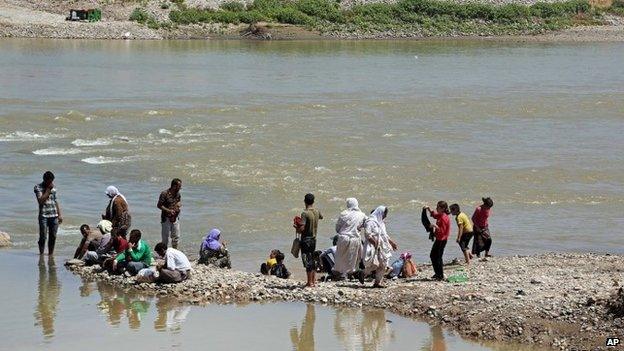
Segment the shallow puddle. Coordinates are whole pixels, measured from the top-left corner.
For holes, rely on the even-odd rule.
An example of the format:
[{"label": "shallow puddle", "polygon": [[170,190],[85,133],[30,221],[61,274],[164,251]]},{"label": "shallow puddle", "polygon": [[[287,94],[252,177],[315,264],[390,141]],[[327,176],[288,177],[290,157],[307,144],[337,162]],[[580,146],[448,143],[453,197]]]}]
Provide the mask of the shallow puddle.
[{"label": "shallow puddle", "polygon": [[82,348],[92,350],[113,350],[122,345],[141,345],[141,349],[160,350],[178,349],[247,350],[401,350],[526,350],[515,345],[483,345],[465,340],[451,332],[381,310],[368,310],[295,303],[267,303],[263,304],[191,306],[180,304],[170,298],[154,298],[126,292],[101,282],[84,282],[63,267],[64,259],[40,257],[25,252],[5,251],[0,254],[0,270],[5,280],[0,323],[3,345],[9,349],[29,350]]}]

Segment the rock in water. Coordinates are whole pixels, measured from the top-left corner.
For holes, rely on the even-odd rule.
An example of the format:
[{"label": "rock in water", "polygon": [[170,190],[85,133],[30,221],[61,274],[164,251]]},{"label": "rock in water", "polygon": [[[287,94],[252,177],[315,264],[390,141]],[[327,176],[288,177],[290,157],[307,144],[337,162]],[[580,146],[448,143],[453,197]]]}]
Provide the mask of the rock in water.
[{"label": "rock in water", "polygon": [[10,240],[10,236],[8,233],[2,232],[0,230],[0,247],[7,247],[12,245],[11,241]]},{"label": "rock in water", "polygon": [[85,262],[79,259],[69,259],[65,264],[65,265],[70,266],[83,266]]}]

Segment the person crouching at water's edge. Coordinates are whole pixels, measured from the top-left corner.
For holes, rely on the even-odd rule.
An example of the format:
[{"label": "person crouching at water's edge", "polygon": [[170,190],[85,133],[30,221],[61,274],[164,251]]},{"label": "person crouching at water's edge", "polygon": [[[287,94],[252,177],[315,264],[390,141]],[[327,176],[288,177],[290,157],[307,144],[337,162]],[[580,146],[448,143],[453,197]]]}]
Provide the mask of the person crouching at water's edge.
[{"label": "person crouching at water's edge", "polygon": [[219,229],[213,228],[206,236],[202,243],[200,250],[198,263],[202,264],[211,265],[221,268],[231,268],[230,256],[228,251],[226,242],[220,242],[221,231]]},{"label": "person crouching at water's edge", "polygon": [[46,171],[43,175],[43,182],[35,185],[34,190],[38,204],[38,213],[39,235],[38,245],[41,256],[44,252],[47,235],[48,245],[48,254],[53,255],[58,227],[63,221],[60,205],[57,196],[57,192],[54,185],[55,175],[50,171]]},{"label": "person crouching at water's edge", "polygon": [[433,280],[444,280],[443,267],[443,254],[450,232],[450,224],[448,204],[444,201],[439,201],[435,211],[433,211],[428,207],[426,207],[432,217],[436,220],[436,224],[432,226],[434,230],[435,241],[434,242],[430,253],[430,257],[434,271]]},{"label": "person crouching at water's edge", "polygon": [[181,179],[176,178],[171,181],[170,188],[161,192],[157,205],[157,206],[161,211],[161,224],[162,228],[161,235],[163,244],[168,245],[170,237],[171,239],[171,247],[177,248],[180,234],[179,216],[181,208],[181,197],[180,192],[182,185]]},{"label": "person crouching at water's edge", "polygon": [[307,193],[304,198],[305,210],[301,213],[302,225],[295,229],[301,234],[301,245],[300,243],[302,261],[303,265],[306,270],[307,280],[306,287],[313,287],[315,284],[315,275],[316,267],[314,257],[314,253],[316,249],[316,237],[319,220],[323,219],[322,215],[318,210],[314,208],[314,204],[315,198],[313,194]]},{"label": "person crouching at water's edge", "polygon": [[149,267],[152,262],[152,256],[151,249],[145,241],[141,239],[142,232],[134,228],[130,233],[127,249],[118,255],[113,262],[113,272],[117,273],[121,273],[125,270],[131,275],[136,275],[141,269]]}]

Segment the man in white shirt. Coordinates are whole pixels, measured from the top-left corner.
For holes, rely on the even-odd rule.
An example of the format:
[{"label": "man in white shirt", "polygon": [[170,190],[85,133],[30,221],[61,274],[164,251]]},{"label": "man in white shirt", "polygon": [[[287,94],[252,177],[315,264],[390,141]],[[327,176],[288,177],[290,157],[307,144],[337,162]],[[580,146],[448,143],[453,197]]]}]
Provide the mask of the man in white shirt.
[{"label": "man in white shirt", "polygon": [[186,279],[190,276],[191,266],[190,262],[184,253],[174,248],[167,248],[167,245],[161,242],[155,245],[154,251],[161,257],[165,258],[165,264],[159,268],[159,277],[157,281],[161,283],[178,283]]}]

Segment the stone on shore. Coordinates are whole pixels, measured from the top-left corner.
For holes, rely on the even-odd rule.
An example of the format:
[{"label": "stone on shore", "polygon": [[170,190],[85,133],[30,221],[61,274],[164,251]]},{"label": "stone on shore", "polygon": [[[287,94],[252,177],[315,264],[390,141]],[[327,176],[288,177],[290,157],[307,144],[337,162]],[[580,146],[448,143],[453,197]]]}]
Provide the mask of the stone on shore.
[{"label": "stone on shore", "polygon": [[5,232],[0,231],[0,247],[7,247],[12,245],[11,239],[9,234]]}]

